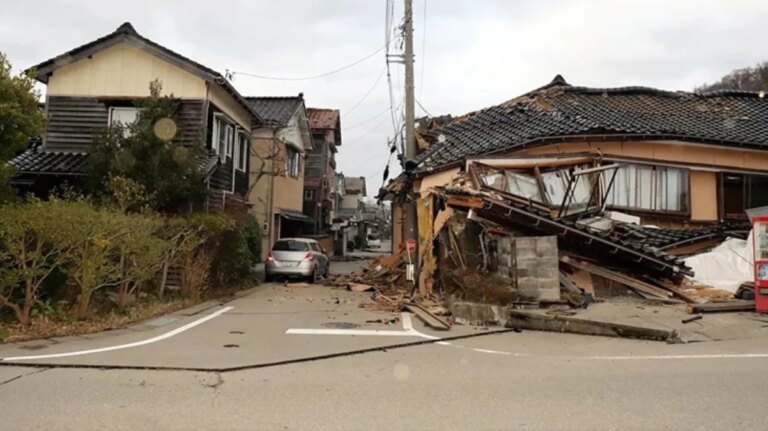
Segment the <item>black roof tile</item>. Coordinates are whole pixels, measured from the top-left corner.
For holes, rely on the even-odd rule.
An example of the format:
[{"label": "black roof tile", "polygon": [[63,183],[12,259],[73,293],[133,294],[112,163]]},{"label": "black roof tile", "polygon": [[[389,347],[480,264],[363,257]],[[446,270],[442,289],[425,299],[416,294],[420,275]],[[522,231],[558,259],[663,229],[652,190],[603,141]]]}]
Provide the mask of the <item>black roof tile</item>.
[{"label": "black roof tile", "polygon": [[298,96],[284,97],[246,97],[246,101],[252,109],[260,115],[265,122],[265,124],[286,127],[293,114],[304,104],[303,95]]},{"label": "black roof tile", "polygon": [[[639,138],[668,138],[740,146],[763,147],[768,145],[768,101],[761,92],[724,91],[702,94],[666,91],[643,87],[603,88],[574,87],[567,84],[559,75],[552,83],[510,101],[455,118],[453,122],[431,131],[428,136],[434,141],[431,147],[417,157],[420,171],[436,168],[460,162],[464,157],[491,153],[511,149],[542,139],[586,135],[633,135]],[[444,135],[444,142],[437,142],[438,135]]]},{"label": "black roof tile", "polygon": [[35,149],[29,149],[10,160],[9,164],[15,168],[19,174],[84,174],[86,165],[87,153],[55,152],[40,151]]}]

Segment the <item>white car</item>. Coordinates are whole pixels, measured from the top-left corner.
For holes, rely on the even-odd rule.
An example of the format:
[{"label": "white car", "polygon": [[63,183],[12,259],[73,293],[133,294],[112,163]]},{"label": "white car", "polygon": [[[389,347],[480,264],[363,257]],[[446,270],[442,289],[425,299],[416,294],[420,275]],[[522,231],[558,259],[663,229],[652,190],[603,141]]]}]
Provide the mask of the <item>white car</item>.
[{"label": "white car", "polygon": [[379,238],[369,237],[368,236],[367,244],[368,248],[380,248],[382,244],[381,245],[381,241]]}]

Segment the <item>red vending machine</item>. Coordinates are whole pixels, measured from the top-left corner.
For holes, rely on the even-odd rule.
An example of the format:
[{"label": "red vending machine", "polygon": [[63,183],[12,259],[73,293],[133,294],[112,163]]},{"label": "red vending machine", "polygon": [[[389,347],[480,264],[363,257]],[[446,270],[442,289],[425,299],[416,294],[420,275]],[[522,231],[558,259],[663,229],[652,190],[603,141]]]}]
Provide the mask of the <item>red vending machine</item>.
[{"label": "red vending machine", "polygon": [[768,216],[757,216],[752,218],[753,226],[754,269],[755,297],[756,312],[768,313]]}]

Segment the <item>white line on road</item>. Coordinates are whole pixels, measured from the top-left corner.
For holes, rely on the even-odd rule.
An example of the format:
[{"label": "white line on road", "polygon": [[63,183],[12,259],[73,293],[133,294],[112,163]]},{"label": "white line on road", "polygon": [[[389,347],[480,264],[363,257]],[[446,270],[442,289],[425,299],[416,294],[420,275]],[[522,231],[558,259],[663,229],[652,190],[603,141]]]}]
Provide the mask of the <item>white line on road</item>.
[{"label": "white line on road", "polygon": [[126,344],[93,349],[70,352],[42,355],[10,357],[0,358],[0,362],[22,361],[27,360],[45,359],[67,357],[84,355],[119,350],[151,344],[164,340],[184,332],[221,315],[235,307],[229,306],[168,332],[149,339]]},{"label": "white line on road", "polygon": [[[417,337],[432,340],[441,340],[441,337],[426,334],[414,329],[410,313],[401,313],[403,331],[359,330],[317,329],[290,329],[285,332],[291,334],[320,335],[372,335],[405,336]],[[548,357],[567,359],[594,360],[676,360],[699,359],[735,359],[768,358],[768,353],[745,353],[741,354],[707,354],[673,355],[609,356],[561,356],[553,355]],[[454,344],[444,341],[438,341],[434,344],[443,345],[483,353],[519,357],[534,357],[543,355],[528,354],[469,347]]]},{"label": "white line on road", "polygon": [[566,357],[570,359],[607,360],[664,360],[697,359],[739,359],[762,358],[768,358],[768,353],[744,353],[742,354],[701,354],[679,355],[652,355],[630,356],[582,356]]},{"label": "white line on road", "polygon": [[288,329],[285,334],[302,335],[340,335],[363,336],[406,336],[413,337],[417,335],[407,331],[394,331],[372,330],[346,329]]}]

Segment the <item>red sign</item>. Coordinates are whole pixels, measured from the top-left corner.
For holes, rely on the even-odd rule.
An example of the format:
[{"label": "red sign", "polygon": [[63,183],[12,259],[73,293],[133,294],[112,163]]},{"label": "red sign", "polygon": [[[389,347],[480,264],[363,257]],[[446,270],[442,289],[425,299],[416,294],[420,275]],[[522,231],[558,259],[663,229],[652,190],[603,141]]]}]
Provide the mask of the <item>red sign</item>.
[{"label": "red sign", "polygon": [[416,252],[416,243],[415,239],[408,239],[406,244],[407,246],[408,252],[411,253]]}]

